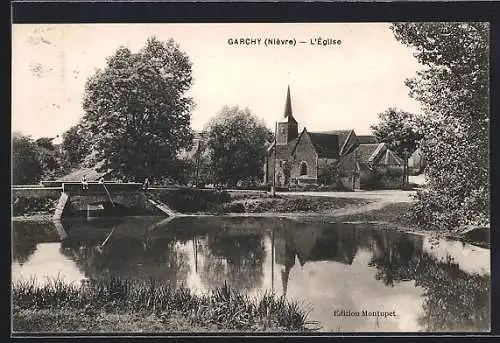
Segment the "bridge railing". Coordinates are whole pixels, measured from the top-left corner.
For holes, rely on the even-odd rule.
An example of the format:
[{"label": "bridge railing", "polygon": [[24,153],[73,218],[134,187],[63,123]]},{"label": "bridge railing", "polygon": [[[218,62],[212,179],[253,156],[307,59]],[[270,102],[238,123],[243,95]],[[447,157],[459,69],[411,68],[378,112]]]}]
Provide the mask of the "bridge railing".
[{"label": "bridge railing", "polygon": [[[106,190],[101,183],[95,182],[88,182],[87,187],[89,189],[83,189],[83,184],[80,182],[63,182],[62,187],[63,191],[73,194],[82,194],[85,192],[90,192],[94,193],[96,192],[105,194]],[[131,192],[138,191],[142,189],[142,183],[123,183],[105,182],[104,184],[110,193],[117,192]]]}]

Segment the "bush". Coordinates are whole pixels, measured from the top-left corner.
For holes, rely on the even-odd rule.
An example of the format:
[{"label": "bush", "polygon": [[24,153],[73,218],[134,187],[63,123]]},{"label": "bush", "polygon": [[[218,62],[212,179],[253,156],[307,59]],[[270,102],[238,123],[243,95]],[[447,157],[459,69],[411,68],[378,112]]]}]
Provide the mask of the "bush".
[{"label": "bush", "polygon": [[382,181],[383,175],[377,170],[374,171],[369,173],[366,178],[361,178],[360,183],[361,188],[369,190],[379,189],[383,187],[383,179]]},{"label": "bush", "polygon": [[222,208],[222,212],[229,213],[245,213],[246,211],[245,206],[241,203],[230,203]]},{"label": "bush", "polygon": [[397,167],[388,167],[384,175],[385,176],[392,178],[402,178],[402,176],[403,172],[401,168]]},{"label": "bush", "polygon": [[[456,200],[461,198],[445,197],[440,195],[440,193],[430,189],[417,190],[416,196],[417,201],[409,213],[409,218],[412,222],[421,227],[427,229],[452,229],[466,225],[470,225],[489,226],[489,218],[486,214],[490,209],[487,197],[479,191],[470,193],[469,195],[461,195],[465,200],[458,204]],[[488,192],[484,189],[483,193]]]},{"label": "bush", "polygon": [[290,191],[316,191],[318,190],[320,186],[316,184],[293,184],[295,185],[290,185],[289,188]]}]

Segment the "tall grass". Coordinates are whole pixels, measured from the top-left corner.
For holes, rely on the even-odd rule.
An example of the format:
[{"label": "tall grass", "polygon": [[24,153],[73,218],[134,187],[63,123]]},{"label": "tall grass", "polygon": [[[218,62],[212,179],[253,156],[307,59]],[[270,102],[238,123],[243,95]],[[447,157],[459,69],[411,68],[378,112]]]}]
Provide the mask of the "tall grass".
[{"label": "tall grass", "polygon": [[60,279],[53,279],[48,283],[38,287],[33,280],[22,280],[13,284],[12,293],[13,311],[19,310],[62,309],[78,309],[88,314],[101,312],[112,313],[140,313],[157,315],[164,319],[173,314],[186,316],[192,323],[214,324],[223,329],[251,330],[268,329],[276,329],[288,331],[306,331],[309,324],[307,320],[308,312],[301,308],[297,302],[292,302],[282,297],[267,293],[261,296],[252,298],[231,288],[226,284],[210,292],[200,295],[193,294],[186,287],[173,287],[169,284],[153,280],[145,281],[126,280],[117,278],[111,278],[103,280],[90,280],[81,285],[69,284]]}]

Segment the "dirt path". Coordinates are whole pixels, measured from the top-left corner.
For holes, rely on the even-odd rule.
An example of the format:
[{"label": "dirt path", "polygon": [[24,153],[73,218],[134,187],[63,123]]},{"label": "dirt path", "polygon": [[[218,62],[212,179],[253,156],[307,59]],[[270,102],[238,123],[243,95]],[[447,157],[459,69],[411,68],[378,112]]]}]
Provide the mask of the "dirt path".
[{"label": "dirt path", "polygon": [[335,216],[343,216],[369,212],[370,211],[379,210],[390,204],[399,203],[408,203],[413,201],[411,195],[415,194],[415,191],[390,190],[380,190],[378,191],[368,191],[346,192],[312,192],[276,193],[282,196],[307,196],[318,197],[341,198],[349,198],[367,200],[371,202],[367,204],[351,205],[331,211],[330,215]]}]

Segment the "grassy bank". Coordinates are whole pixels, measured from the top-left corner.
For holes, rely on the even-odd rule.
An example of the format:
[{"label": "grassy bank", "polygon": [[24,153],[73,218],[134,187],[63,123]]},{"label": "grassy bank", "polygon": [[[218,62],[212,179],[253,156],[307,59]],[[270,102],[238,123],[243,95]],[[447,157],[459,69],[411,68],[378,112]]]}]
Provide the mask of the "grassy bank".
[{"label": "grassy bank", "polygon": [[19,281],[13,284],[12,293],[13,315],[13,331],[32,332],[171,332],[270,331],[307,331],[307,312],[301,308],[299,304],[271,294],[265,294],[257,298],[253,298],[235,291],[225,285],[207,294],[197,295],[182,287],[172,287],[168,284],[151,281],[138,281],[115,279],[92,280],[81,286],[64,283],[60,280],[55,280],[43,286],[37,287],[33,281]]},{"label": "grassy bank", "polygon": [[357,205],[364,205],[371,201],[361,199],[345,198],[334,198],[292,195],[272,197],[265,192],[237,191],[220,191],[189,189],[182,190],[168,191],[152,193],[151,196],[167,204],[175,210],[182,213],[191,214],[217,214],[240,213],[296,213],[300,212],[304,213],[327,214],[334,210],[348,206]]},{"label": "grassy bank", "polygon": [[409,211],[414,204],[410,202],[402,202],[400,203],[389,203],[378,209],[370,210],[354,214],[341,215],[336,219],[343,222],[375,222],[391,224],[406,228],[416,228],[411,222],[408,215]]},{"label": "grassy bank", "polygon": [[271,197],[265,194],[261,196],[243,196],[239,195],[232,198],[230,203],[221,209],[222,212],[251,213],[302,213],[328,214],[332,211],[349,206],[359,206],[368,204],[371,201],[362,199],[346,198],[335,197],[335,198],[307,196],[296,196],[292,195]]}]

